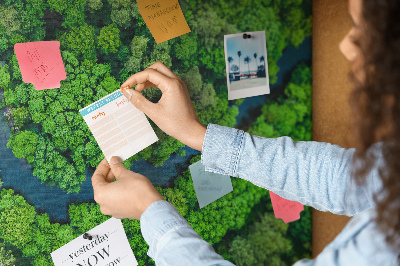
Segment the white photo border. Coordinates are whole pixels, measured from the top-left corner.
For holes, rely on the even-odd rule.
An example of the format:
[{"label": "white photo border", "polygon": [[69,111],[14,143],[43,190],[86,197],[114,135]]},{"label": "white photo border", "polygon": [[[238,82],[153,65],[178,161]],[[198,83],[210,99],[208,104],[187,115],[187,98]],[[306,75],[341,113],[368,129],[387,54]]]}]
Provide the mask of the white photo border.
[{"label": "white photo border", "polygon": [[[224,35],[224,48],[225,58],[226,70],[227,80],[228,96],[228,100],[232,100],[244,98],[261,95],[269,94],[270,92],[269,80],[268,67],[267,57],[266,40],[265,30],[263,31],[245,32],[234,34]],[[261,86],[243,89],[235,91],[230,91],[229,72],[229,67],[227,51],[226,42],[227,38],[239,36],[243,36],[244,33],[254,35],[254,34],[260,36],[262,41],[264,45],[263,45],[265,57],[266,84],[265,86]]]}]

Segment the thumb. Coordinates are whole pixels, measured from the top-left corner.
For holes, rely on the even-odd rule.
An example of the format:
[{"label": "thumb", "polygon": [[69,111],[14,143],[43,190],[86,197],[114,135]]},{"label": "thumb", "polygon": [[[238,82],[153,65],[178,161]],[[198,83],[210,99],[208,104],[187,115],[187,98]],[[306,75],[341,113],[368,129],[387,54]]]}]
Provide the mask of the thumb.
[{"label": "thumb", "polygon": [[112,172],[117,180],[123,176],[126,171],[128,171],[122,163],[122,161],[120,157],[114,156],[110,159],[110,167]]},{"label": "thumb", "polygon": [[106,179],[107,174],[109,173],[110,169],[109,165],[106,159],[103,159],[100,164],[99,164],[92,177],[92,185],[94,190],[101,185],[107,184]]},{"label": "thumb", "polygon": [[129,99],[132,104],[141,111],[145,113],[145,114],[149,116],[149,113],[153,111],[151,110],[154,110],[154,106],[155,104],[151,102],[147,99],[139,92],[132,89],[124,89],[123,92],[124,96]]}]

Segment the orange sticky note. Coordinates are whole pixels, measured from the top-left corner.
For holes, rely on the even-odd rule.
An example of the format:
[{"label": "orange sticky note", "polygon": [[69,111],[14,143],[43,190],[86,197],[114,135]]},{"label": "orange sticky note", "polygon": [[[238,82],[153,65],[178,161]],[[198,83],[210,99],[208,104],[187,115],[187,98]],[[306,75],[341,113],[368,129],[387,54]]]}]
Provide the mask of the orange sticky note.
[{"label": "orange sticky note", "polygon": [[141,14],[143,18],[154,38],[157,44],[185,34],[191,31],[185,19],[179,4],[178,0],[137,0],[138,7]]},{"label": "orange sticky note", "polygon": [[286,223],[287,223],[300,219],[300,212],[304,210],[304,206],[301,203],[293,201],[290,201],[283,198],[270,191],[270,196],[274,212],[276,218],[280,218],[281,219]]},{"label": "orange sticky note", "polygon": [[20,67],[22,78],[25,83],[32,83],[36,90],[59,88],[61,80],[66,79],[66,74],[60,51],[60,41],[40,41],[38,42],[16,43],[14,47],[16,56]]}]

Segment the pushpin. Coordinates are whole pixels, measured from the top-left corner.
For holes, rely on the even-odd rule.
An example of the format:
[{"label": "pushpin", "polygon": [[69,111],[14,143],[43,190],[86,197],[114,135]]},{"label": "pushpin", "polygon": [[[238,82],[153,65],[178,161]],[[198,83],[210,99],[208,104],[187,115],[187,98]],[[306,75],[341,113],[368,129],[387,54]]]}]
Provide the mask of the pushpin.
[{"label": "pushpin", "polygon": [[94,238],[92,237],[96,238],[96,236],[93,236],[88,233],[84,233],[83,236],[84,239],[92,240]]},{"label": "pushpin", "polygon": [[244,39],[250,39],[251,37],[251,35],[249,34],[244,33],[243,36]]}]

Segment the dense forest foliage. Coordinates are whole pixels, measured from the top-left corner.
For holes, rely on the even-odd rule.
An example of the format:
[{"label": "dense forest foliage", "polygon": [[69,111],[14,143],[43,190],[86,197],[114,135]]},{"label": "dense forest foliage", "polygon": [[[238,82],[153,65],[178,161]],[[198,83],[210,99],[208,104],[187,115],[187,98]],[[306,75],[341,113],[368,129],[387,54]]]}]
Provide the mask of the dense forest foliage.
[{"label": "dense forest foliage", "polygon": [[[235,127],[239,101],[228,102],[223,41],[223,35],[247,31],[265,30],[268,54],[267,58],[270,83],[277,82],[277,62],[286,47],[299,45],[311,32],[311,0],[249,0],[245,1],[189,0],[179,1],[192,32],[157,45],[138,11],[136,0],[7,0],[0,2],[0,51],[2,64],[0,68],[0,89],[3,94],[1,105],[11,124],[11,136],[7,145],[17,158],[24,158],[33,168],[33,172],[45,185],[55,185],[69,193],[79,193],[81,184],[86,178],[84,172],[89,166],[96,167],[104,156],[78,110],[114,91],[131,75],[158,61],[162,61],[187,83],[191,100],[203,124],[213,123]],[[198,205],[189,170],[180,173],[172,188],[157,188],[166,199],[175,205],[196,231],[222,255],[238,265],[246,265],[245,261],[274,265],[290,264],[300,258],[310,256],[311,226],[311,210],[306,208],[300,220],[287,225],[271,216],[271,205],[267,191],[259,188],[244,180],[232,179],[233,192],[202,209]],[[94,203],[70,204],[69,209],[70,224],[51,223],[49,216],[27,203],[22,195],[3,189],[0,196],[0,263],[12,266],[14,257],[17,265],[52,265],[49,253],[107,219]],[[292,72],[292,77],[283,94],[273,99],[268,99],[260,115],[249,129],[249,133],[267,137],[290,136],[296,140],[311,140],[311,71],[307,66],[301,65]],[[13,47],[16,42],[59,40],[67,77],[58,89],[38,91],[30,84],[24,84]],[[136,160],[143,159],[154,166],[161,165],[174,153],[184,156],[183,144],[168,136],[152,124],[160,140],[123,163],[129,168]],[[141,235],[139,221],[123,220],[124,227],[139,265],[151,265],[155,263],[146,255],[148,247]],[[152,88],[143,93],[154,102],[161,96],[159,89]],[[260,206],[266,213],[259,217],[254,210]],[[198,161],[200,157],[193,157],[191,163]]]},{"label": "dense forest foliage", "polygon": [[[300,220],[287,224],[273,216],[272,207],[267,190],[260,188],[244,180],[231,178],[234,191],[201,209],[198,204],[189,168],[176,178],[174,188],[156,188],[166,200],[172,203],[201,237],[214,246],[217,252],[237,265],[280,265],[285,264],[289,265],[302,258],[311,256],[311,208],[306,206]],[[48,214],[40,214],[19,195],[14,194],[12,190],[3,189],[0,198],[0,239],[18,249],[19,253],[34,265],[51,265],[51,259],[49,253],[99,224],[109,218],[100,212],[99,205],[92,203],[71,204],[69,208],[70,224],[50,223]],[[277,108],[286,104],[298,104],[305,112],[299,112],[297,119],[292,125],[289,134],[293,139],[298,138],[302,128],[310,125],[311,117],[311,107],[309,97],[311,90],[311,69],[300,63],[293,72],[291,80],[285,90],[285,95],[277,100]],[[141,234],[139,221],[124,219],[123,223],[129,242],[140,265],[154,265],[153,261],[146,255],[148,247]],[[249,130],[262,136],[266,136],[275,134],[279,135],[285,128],[280,125],[277,115],[271,125],[262,114]],[[253,212],[255,205],[262,203],[265,213],[259,217],[255,217]],[[292,89],[300,86],[302,93],[294,93]],[[194,163],[201,158],[197,155],[191,159],[190,163]],[[308,133],[302,136],[305,140],[309,140],[312,136]],[[267,100],[267,104],[274,105],[271,101]],[[265,123],[267,127],[261,127]]]},{"label": "dense forest foliage", "polygon": [[[120,0],[67,0],[63,1],[45,0],[7,0],[0,8],[0,50],[5,65],[0,68],[0,87],[4,89],[3,105],[10,107],[10,116],[13,120],[12,136],[8,144],[17,158],[25,158],[34,167],[34,175],[49,185],[56,185],[68,192],[79,192],[81,182],[85,179],[84,170],[90,165],[94,167],[102,160],[103,155],[85,123],[77,111],[115,90],[131,75],[160,60],[187,81],[191,98],[203,124],[214,123],[233,127],[238,110],[236,106],[228,107],[223,44],[223,35],[245,31],[266,30],[270,82],[274,83],[279,69],[276,64],[284,48],[290,45],[298,45],[311,31],[311,18],[303,6],[311,4],[300,0],[288,1],[229,1],[229,4],[211,0],[205,4],[195,0],[181,1],[182,8],[192,32],[183,36],[157,45],[144,22],[134,1]],[[23,83],[13,47],[16,42],[60,40],[62,55],[68,79],[62,81],[60,89],[36,91],[32,84]],[[161,165],[172,153],[180,151],[182,144],[156,129],[160,141],[124,162],[127,166],[139,159],[144,159],[154,165]],[[155,101],[160,97],[160,90],[152,89],[144,93]]]},{"label": "dense forest foliage", "polygon": [[289,84],[285,87],[283,95],[279,95],[275,100],[267,99],[265,104],[261,110],[261,114],[251,126],[247,133],[264,137],[269,137],[290,136],[293,140],[298,141],[311,140],[312,129],[311,116],[311,97],[312,79],[311,69],[307,67],[304,63],[300,63],[293,71]]}]

